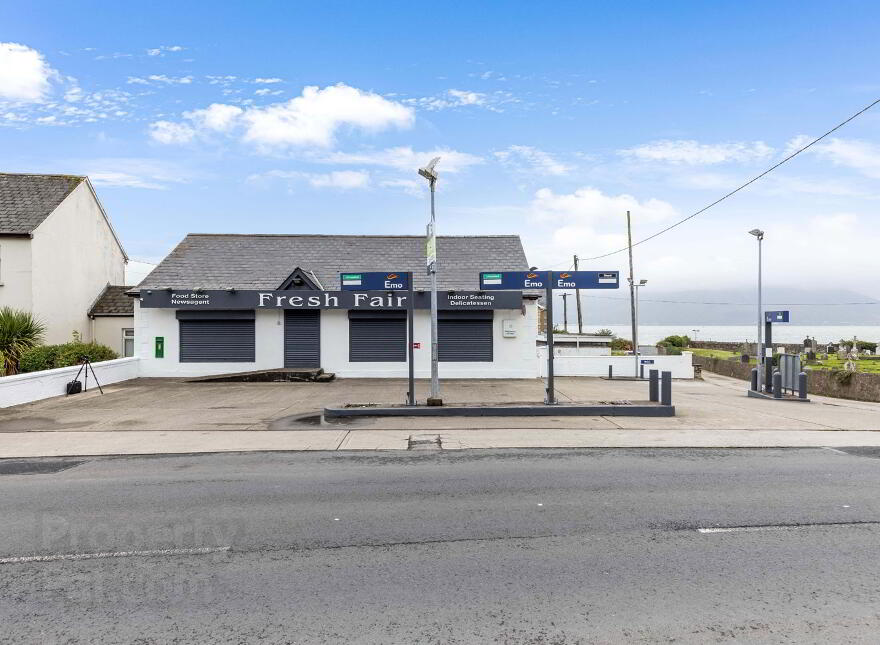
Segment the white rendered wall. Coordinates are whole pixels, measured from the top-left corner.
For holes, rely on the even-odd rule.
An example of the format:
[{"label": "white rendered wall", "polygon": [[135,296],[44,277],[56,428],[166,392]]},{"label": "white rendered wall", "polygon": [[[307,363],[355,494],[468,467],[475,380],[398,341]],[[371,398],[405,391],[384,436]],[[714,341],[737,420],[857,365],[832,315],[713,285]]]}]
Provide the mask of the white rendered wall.
[{"label": "white rendered wall", "polygon": [[134,316],[96,316],[91,322],[91,333],[90,338],[96,342],[108,346],[121,356],[123,356],[124,352],[122,330],[125,328],[134,328]]},{"label": "white rendered wall", "polygon": [[32,309],[32,273],[31,238],[0,237],[0,293],[0,306],[8,306],[29,311]]},{"label": "white rendered wall", "polygon": [[31,242],[33,310],[47,325],[45,342],[50,344],[70,341],[73,330],[78,331],[85,340],[90,337],[87,311],[108,283],[118,285],[124,283],[124,256],[109,227],[88,185],[82,181],[35,231]]},{"label": "white rendered wall", "polygon": [[[622,376],[633,377],[635,370],[635,360],[633,356],[563,356],[555,355],[554,362],[554,375],[559,376],[574,376],[607,377],[609,364],[611,364],[614,376]],[[642,359],[655,362],[644,366],[646,379],[650,369],[657,369],[661,371],[672,371],[672,378],[693,378],[694,374],[693,369],[691,352],[684,352],[680,355],[655,355]],[[541,377],[547,377],[547,352],[545,348],[538,348],[538,359]]]},{"label": "white rendered wall", "polygon": [[[12,406],[52,397],[65,395],[67,383],[75,378],[80,368],[79,365],[9,376],[0,378],[0,408]],[[94,373],[102,386],[122,381],[138,378],[138,359],[130,357],[93,363]],[[87,383],[81,373],[79,379],[89,390],[96,389],[93,377],[90,372]]]},{"label": "white rendered wall", "polygon": [[[174,309],[141,308],[135,300],[135,355],[141,359],[141,375],[149,377],[188,377],[279,368],[283,367],[283,310],[257,310],[256,315],[255,362],[241,363],[179,363],[179,326]],[[497,310],[494,315],[493,362],[471,362],[440,363],[440,378],[535,378],[537,374],[534,333],[536,312],[533,301],[525,301],[526,316],[519,310]],[[407,362],[392,363],[378,362],[349,362],[349,324],[347,310],[323,310],[321,317],[321,367],[344,378],[371,377],[407,377]],[[430,312],[420,310],[415,315],[415,341],[421,343],[421,349],[415,351],[415,373],[417,378],[430,378]],[[514,320],[517,332],[516,338],[502,338],[502,320]],[[165,358],[154,358],[154,343],[157,336],[165,337]]]}]

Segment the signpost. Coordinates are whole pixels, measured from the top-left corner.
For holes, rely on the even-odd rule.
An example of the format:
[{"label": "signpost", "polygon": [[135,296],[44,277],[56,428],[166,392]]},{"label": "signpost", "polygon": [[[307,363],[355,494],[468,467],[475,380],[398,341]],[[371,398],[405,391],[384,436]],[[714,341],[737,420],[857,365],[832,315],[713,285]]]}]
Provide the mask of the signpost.
[{"label": "signpost", "polygon": [[763,351],[765,355],[765,388],[768,393],[772,393],[773,386],[772,335],[772,322],[779,322],[786,323],[790,322],[790,311],[785,310],[779,311],[764,311],[765,329]]},{"label": "signpost", "polygon": [[554,358],[552,300],[553,290],[560,289],[619,289],[619,271],[567,271],[563,272],[545,271],[501,271],[501,272],[480,272],[480,290],[507,290],[544,289],[546,302],[546,331],[548,358],[547,381],[545,404],[550,405],[556,404],[554,381]]}]

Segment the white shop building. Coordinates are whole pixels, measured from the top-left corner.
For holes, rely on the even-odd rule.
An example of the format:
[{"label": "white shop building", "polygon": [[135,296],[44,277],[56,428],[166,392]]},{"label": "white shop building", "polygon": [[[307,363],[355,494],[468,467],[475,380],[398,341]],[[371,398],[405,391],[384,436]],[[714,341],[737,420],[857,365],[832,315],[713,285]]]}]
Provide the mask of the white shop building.
[{"label": "white shop building", "polygon": [[[340,377],[407,377],[408,310],[412,302],[414,314],[414,362],[416,378],[430,377],[430,280],[425,269],[425,238],[420,236],[254,235],[189,234],[131,294],[134,298],[135,342],[142,377],[189,377],[284,368],[321,368]],[[536,293],[515,291],[479,292],[479,271],[521,271],[529,268],[519,236],[446,236],[437,240],[439,364],[441,378],[536,378]],[[354,290],[341,284],[341,273],[413,274],[412,295],[406,290]]]}]

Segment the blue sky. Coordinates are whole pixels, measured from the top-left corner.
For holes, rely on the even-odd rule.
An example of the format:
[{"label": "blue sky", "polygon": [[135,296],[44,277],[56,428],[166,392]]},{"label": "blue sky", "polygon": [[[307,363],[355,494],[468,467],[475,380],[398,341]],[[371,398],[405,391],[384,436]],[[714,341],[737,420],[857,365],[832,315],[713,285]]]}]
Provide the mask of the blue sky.
[{"label": "blue sky", "polygon": [[[288,3],[65,3],[5,3],[0,10],[0,147],[4,171],[89,173],[131,257],[157,262],[188,232],[421,234],[427,214],[426,189],[415,168],[439,154],[438,229],[445,234],[520,233],[534,265],[568,269],[574,252],[585,258],[620,248],[625,241],[624,211],[631,210],[637,240],[694,211],[773,164],[806,137],[818,135],[879,96],[877,28],[880,6],[873,2],[458,3]],[[783,286],[824,287],[840,285],[878,298],[880,108],[876,108],[755,186],[636,251],[636,272],[658,290],[753,284],[756,246],[746,231],[756,226],[766,229],[767,283]],[[581,268],[625,269],[624,253]]]}]

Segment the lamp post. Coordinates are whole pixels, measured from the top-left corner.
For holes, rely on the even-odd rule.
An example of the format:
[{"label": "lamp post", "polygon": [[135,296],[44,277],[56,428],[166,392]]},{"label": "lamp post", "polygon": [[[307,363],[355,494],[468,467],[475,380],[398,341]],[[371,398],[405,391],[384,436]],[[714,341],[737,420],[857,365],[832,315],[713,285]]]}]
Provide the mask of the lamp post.
[{"label": "lamp post", "polygon": [[640,373],[638,335],[638,328],[639,288],[647,284],[647,280],[642,279],[637,282],[630,278],[630,283],[634,289],[635,293],[634,304],[634,318],[635,322],[633,328],[633,351],[635,359],[635,370],[634,374],[635,378],[638,378]]},{"label": "lamp post", "polygon": [[762,345],[762,278],[762,243],[764,236],[764,232],[756,228],[749,231],[750,234],[756,237],[758,244],[758,273],[757,312],[757,345],[756,350],[758,374],[757,387],[758,392],[763,391],[762,383],[763,377],[763,367],[764,359]]},{"label": "lamp post", "polygon": [[419,169],[418,173],[428,180],[430,188],[430,222],[427,228],[426,257],[427,271],[431,279],[431,394],[427,401],[427,405],[442,405],[439,388],[438,359],[438,303],[436,269],[436,238],[435,215],[435,187],[437,179],[437,175],[434,169],[441,157],[435,157],[424,167]]},{"label": "lamp post", "polygon": [[701,330],[697,329],[692,329],[691,331],[693,332],[694,336],[693,340],[696,341],[697,339],[697,333]]}]

